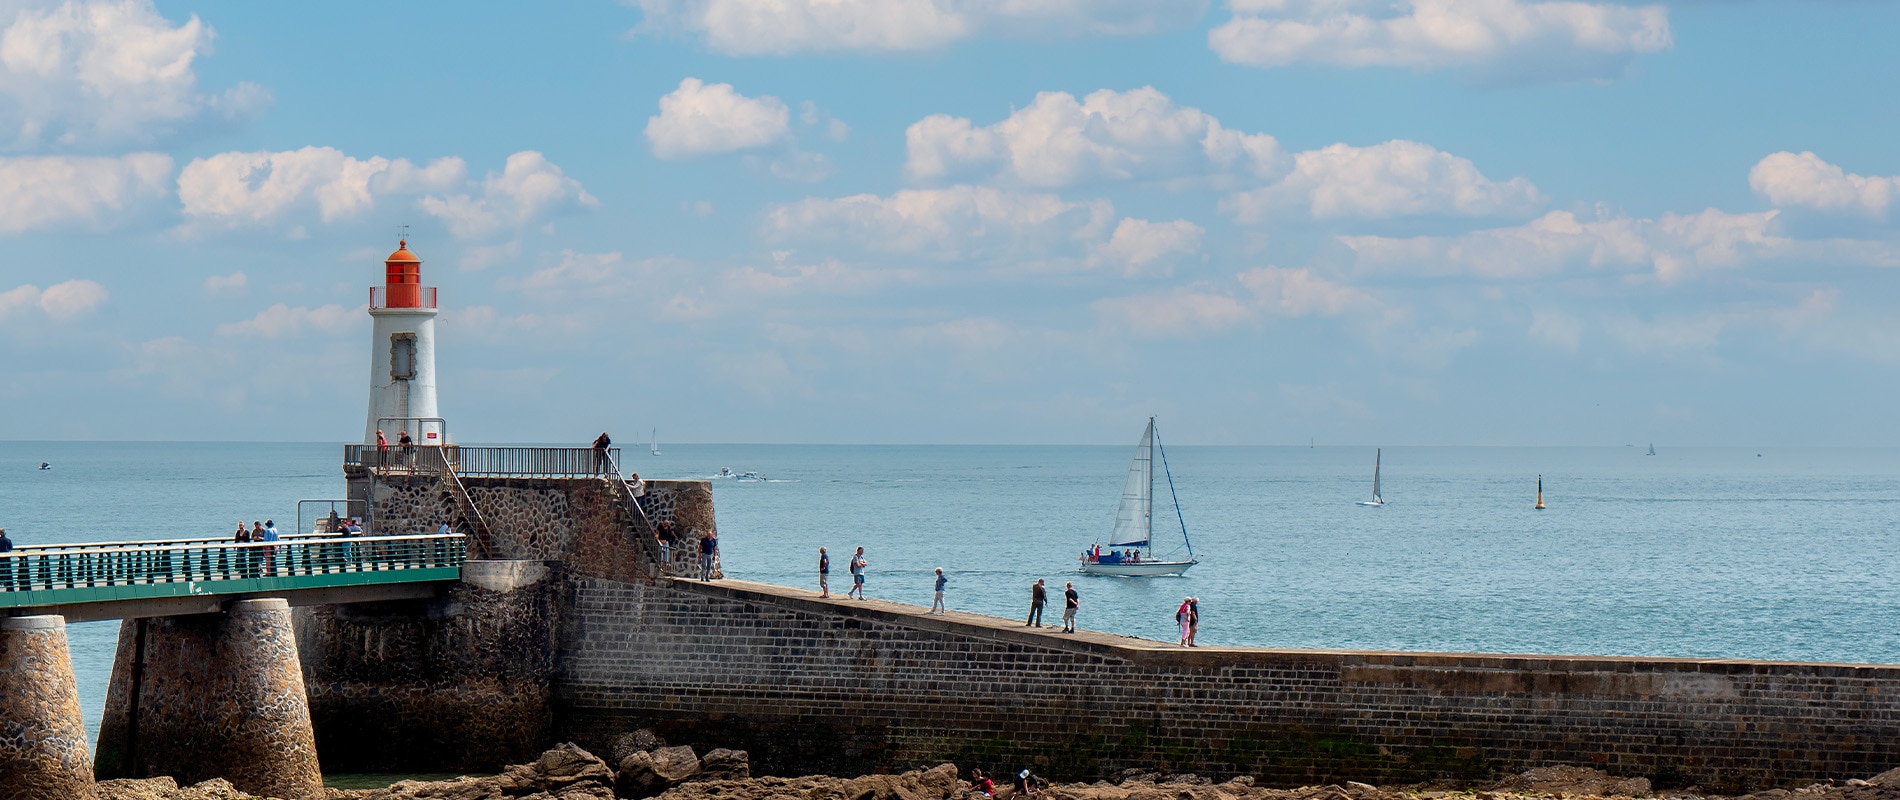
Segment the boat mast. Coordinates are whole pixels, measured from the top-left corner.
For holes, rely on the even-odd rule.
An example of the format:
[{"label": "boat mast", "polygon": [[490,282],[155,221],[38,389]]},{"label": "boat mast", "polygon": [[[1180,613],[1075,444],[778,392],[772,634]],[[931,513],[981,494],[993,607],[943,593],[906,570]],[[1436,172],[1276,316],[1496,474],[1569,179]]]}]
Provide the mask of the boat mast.
[{"label": "boat mast", "polygon": [[[1175,490],[1172,480],[1171,471],[1166,461],[1165,454],[1165,449],[1161,449],[1161,458],[1170,491],[1171,500],[1177,513],[1177,519],[1183,536],[1183,540],[1188,552],[1191,561],[1193,557],[1192,549],[1185,526],[1185,522],[1178,501],[1178,495]],[[1157,435],[1155,442],[1155,448],[1160,448]],[[1150,530],[1150,541],[1152,544],[1152,524]]]},{"label": "boat mast", "polygon": [[1153,543],[1152,505],[1153,507],[1154,484],[1152,470],[1156,444],[1154,419],[1151,415],[1148,425],[1148,479],[1147,494],[1144,512],[1146,528],[1145,547],[1152,557]]}]

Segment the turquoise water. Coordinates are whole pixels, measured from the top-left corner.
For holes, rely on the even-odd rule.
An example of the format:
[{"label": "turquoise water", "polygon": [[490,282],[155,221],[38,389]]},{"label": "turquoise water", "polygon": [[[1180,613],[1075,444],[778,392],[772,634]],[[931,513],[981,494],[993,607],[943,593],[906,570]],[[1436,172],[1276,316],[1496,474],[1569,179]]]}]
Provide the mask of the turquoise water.
[{"label": "turquoise water", "polygon": [[[1900,663],[1900,538],[1900,451],[1662,449],[1652,458],[1637,448],[1386,448],[1383,509],[1354,505],[1370,493],[1371,448],[1177,447],[1167,452],[1199,564],[1183,578],[1092,578],[1073,575],[1078,552],[1109,530],[1137,428],[1126,447],[751,446],[667,444],[664,457],[629,454],[627,466],[649,477],[705,478],[725,467],[764,474],[768,481],[713,480],[726,569],[733,577],[812,588],[817,546],[831,547],[839,592],[850,548],[867,547],[870,596],[929,605],[932,567],[947,569],[951,607],[1017,618],[1037,577],[1079,585],[1084,628],[1172,640],[1172,610],[1186,594],[1201,597],[1204,643],[1284,647],[1687,656]],[[0,443],[0,523],[21,543],[222,534],[243,519],[295,520],[295,501],[342,494],[339,444]],[[69,630],[84,706],[95,727],[109,673],[117,624],[86,622]],[[1531,510],[1538,473],[1544,474],[1548,511]]]}]

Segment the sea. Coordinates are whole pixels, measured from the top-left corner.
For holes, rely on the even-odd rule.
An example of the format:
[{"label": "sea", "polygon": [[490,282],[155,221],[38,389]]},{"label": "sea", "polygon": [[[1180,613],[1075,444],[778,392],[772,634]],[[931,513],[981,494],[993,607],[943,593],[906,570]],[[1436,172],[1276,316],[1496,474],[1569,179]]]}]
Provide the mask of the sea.
[{"label": "sea", "polygon": [[[830,548],[835,592],[848,588],[844,565],[854,547],[866,547],[870,597],[929,606],[935,567],[946,570],[951,608],[1021,619],[1036,579],[1048,580],[1053,598],[1074,581],[1083,628],[1173,642],[1175,609],[1188,595],[1200,598],[1202,644],[1289,648],[1702,657],[1900,664],[1900,451],[1868,449],[1643,448],[1392,447],[1383,453],[1384,507],[1370,507],[1373,447],[1168,446],[1156,506],[1157,554],[1189,552],[1201,562],[1180,578],[1087,577],[1076,574],[1080,553],[1108,535],[1135,447],[1131,443],[1117,446],[666,445],[659,457],[628,450],[624,466],[650,478],[711,479],[725,571],[732,577],[815,590],[817,549]],[[19,543],[221,536],[240,522],[272,518],[285,530],[296,525],[298,501],[342,496],[341,445],[332,443],[178,443],[0,442],[0,524]],[[70,625],[69,638],[84,710],[95,737],[116,642],[117,622]],[[1540,474],[1546,510],[1533,509]],[[722,468],[758,479],[716,478]]]}]

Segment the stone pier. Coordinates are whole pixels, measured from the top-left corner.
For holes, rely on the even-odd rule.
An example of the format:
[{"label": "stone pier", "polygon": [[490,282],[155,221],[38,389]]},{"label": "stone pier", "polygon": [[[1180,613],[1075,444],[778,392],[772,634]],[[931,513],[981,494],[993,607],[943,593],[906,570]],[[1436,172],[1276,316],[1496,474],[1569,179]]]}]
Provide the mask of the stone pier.
[{"label": "stone pier", "polygon": [[52,615],[0,618],[0,800],[79,800],[93,797],[92,770],[63,618]]},{"label": "stone pier", "polygon": [[462,579],[441,598],[308,607],[297,610],[298,642],[324,767],[335,772],[483,771],[532,760],[553,741],[552,678],[557,641],[560,563],[532,560],[466,561]]},{"label": "stone pier", "polygon": [[100,733],[96,773],[100,779],[170,775],[183,785],[221,776],[243,791],[272,797],[303,798],[319,795],[323,787],[289,605],[282,599],[234,600],[223,613],[127,620],[122,625]]}]

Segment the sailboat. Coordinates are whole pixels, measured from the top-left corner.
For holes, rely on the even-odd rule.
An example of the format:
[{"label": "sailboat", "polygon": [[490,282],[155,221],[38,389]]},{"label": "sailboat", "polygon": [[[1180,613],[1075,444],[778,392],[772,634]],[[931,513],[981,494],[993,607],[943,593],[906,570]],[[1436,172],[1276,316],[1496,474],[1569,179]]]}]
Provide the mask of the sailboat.
[{"label": "sailboat", "polygon": [[1375,469],[1373,479],[1372,498],[1367,501],[1360,501],[1357,505],[1373,507],[1382,507],[1385,503],[1382,498],[1380,478],[1380,469],[1382,457],[1382,449],[1375,449]]},{"label": "sailboat", "polygon": [[1647,456],[1654,456],[1657,454],[1652,441],[1648,447]]},{"label": "sailboat", "polygon": [[650,452],[652,456],[661,456],[662,453],[658,446],[657,439],[657,428],[654,428],[650,440]]},{"label": "sailboat", "polygon": [[[1198,562],[1193,555],[1171,476],[1151,417],[1137,447],[1124,487],[1115,522],[1106,546],[1092,545],[1082,556],[1079,572],[1090,575],[1143,577],[1180,575]],[[1187,557],[1183,561],[1166,555],[1158,559],[1154,557],[1152,512],[1154,489],[1153,468],[1157,454],[1161,460]]]}]

